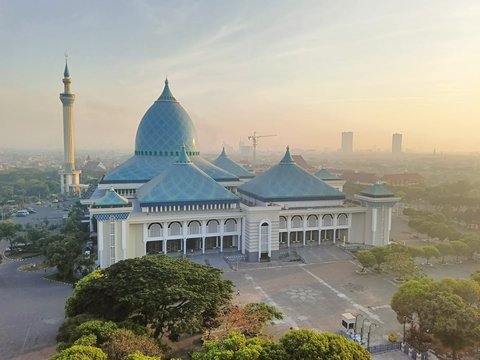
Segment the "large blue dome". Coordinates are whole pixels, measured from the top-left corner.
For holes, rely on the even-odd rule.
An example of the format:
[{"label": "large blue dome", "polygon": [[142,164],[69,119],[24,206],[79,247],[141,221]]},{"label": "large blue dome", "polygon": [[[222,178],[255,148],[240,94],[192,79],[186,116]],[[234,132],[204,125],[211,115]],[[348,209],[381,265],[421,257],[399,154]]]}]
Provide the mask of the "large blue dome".
[{"label": "large blue dome", "polygon": [[161,95],[147,111],[143,117],[137,130],[135,145],[135,155],[146,156],[178,156],[179,149],[184,145],[188,155],[199,155],[197,148],[197,140],[196,131],[192,121],[185,110],[174,97],[169,89],[168,80],[165,80],[165,87]]}]

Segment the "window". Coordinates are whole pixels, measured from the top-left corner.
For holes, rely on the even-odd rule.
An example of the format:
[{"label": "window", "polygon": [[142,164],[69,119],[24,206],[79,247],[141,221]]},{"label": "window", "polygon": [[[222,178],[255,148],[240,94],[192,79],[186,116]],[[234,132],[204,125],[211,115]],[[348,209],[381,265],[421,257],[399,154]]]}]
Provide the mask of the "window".
[{"label": "window", "polygon": [[317,216],[313,215],[310,215],[307,220],[308,227],[317,227],[318,225],[318,220]]},{"label": "window", "polygon": [[180,223],[176,222],[169,224],[169,234],[170,236],[174,236],[181,235],[182,233],[182,227]]},{"label": "window", "polygon": [[162,235],[162,227],[160,224],[156,223],[153,223],[149,225],[148,230],[148,236],[151,237],[161,237]]},{"label": "window", "polygon": [[207,232],[210,233],[215,233],[219,232],[219,224],[217,220],[210,220],[207,224]]},{"label": "window", "polygon": [[348,216],[345,214],[339,214],[337,220],[338,225],[345,226],[349,225],[348,224]]},{"label": "window", "polygon": [[225,223],[225,231],[228,232],[234,232],[238,229],[236,229],[237,225],[236,221],[233,219],[228,219]]},{"label": "window", "polygon": [[193,221],[189,223],[188,228],[189,234],[200,234],[201,232],[201,224],[197,221]]},{"label": "window", "polygon": [[293,218],[292,216],[291,224],[292,228],[302,228],[303,226],[303,222],[301,217],[299,216],[294,216]]},{"label": "window", "polygon": [[279,220],[279,225],[280,229],[286,229],[287,227],[287,219],[285,217],[281,216]]},{"label": "window", "polygon": [[333,226],[333,219],[332,215],[324,215],[322,219],[322,225],[325,226]]}]

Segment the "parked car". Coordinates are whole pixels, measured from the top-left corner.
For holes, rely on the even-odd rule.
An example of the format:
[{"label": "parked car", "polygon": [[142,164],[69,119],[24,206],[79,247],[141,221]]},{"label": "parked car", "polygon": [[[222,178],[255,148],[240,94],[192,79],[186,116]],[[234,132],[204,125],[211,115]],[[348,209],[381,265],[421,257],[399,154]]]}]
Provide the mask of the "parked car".
[{"label": "parked car", "polygon": [[16,217],[27,217],[29,214],[28,210],[22,209],[24,210],[18,210],[16,213]]},{"label": "parked car", "polygon": [[26,209],[30,214],[38,213],[37,212],[37,211],[30,207]]}]

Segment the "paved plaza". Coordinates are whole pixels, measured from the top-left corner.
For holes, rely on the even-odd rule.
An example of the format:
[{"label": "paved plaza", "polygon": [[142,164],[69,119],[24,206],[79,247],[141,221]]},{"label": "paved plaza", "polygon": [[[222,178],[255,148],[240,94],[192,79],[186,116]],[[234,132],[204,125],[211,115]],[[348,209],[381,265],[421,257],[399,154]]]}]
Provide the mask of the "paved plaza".
[{"label": "paved plaza", "polygon": [[402,329],[389,305],[392,294],[396,291],[397,285],[381,275],[370,273],[360,275],[356,273],[359,268],[349,254],[342,256],[343,250],[332,246],[309,247],[309,260],[326,258],[319,252],[323,251],[332,254],[324,262],[306,264],[297,262],[279,264],[275,267],[270,264],[253,268],[244,268],[237,271],[227,271],[224,277],[233,281],[240,291],[239,302],[266,302],[274,305],[284,313],[285,319],[273,327],[273,335],[280,335],[292,328],[312,328],[322,331],[337,332],[340,327],[342,313],[349,312],[355,315],[360,313],[357,329],[359,333],[364,321],[364,330],[363,337],[367,339],[369,327],[371,330],[371,345],[388,342],[388,333],[394,332],[401,335]]}]

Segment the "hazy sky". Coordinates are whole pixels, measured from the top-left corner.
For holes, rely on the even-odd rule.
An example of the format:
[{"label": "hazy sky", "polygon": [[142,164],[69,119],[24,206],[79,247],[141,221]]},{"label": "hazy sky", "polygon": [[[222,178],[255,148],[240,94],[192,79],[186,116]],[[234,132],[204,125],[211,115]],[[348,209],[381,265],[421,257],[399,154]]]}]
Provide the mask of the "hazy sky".
[{"label": "hazy sky", "polygon": [[62,147],[62,109],[58,95],[61,91],[65,51],[69,52],[69,66],[75,95],[76,149],[133,149],[136,128],[144,113],[162,91],[164,78],[168,74],[172,92],[190,114],[196,126],[202,151],[219,149],[223,141],[236,146],[252,132],[278,134],[275,138],[263,139],[263,149],[281,149],[287,144],[295,148],[338,149],[341,131],[354,131],[354,149],[389,149],[392,132],[404,133],[404,148],[414,151],[480,151],[480,1],[405,0],[351,1],[272,1],[145,1],[76,1],[0,0],[0,147]]}]

